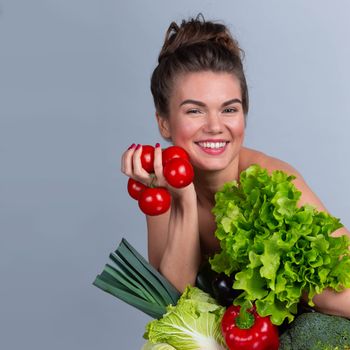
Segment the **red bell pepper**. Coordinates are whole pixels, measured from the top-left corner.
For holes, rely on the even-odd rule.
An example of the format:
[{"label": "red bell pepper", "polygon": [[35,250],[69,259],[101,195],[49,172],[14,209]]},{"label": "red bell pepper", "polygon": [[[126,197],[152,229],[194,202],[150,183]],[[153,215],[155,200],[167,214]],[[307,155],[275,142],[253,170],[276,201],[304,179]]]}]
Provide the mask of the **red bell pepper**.
[{"label": "red bell pepper", "polygon": [[278,350],[279,344],[279,336],[277,327],[272,324],[269,317],[261,317],[256,311],[254,306],[250,308],[231,305],[226,311],[222,319],[221,325],[221,329],[227,345],[230,350]]}]

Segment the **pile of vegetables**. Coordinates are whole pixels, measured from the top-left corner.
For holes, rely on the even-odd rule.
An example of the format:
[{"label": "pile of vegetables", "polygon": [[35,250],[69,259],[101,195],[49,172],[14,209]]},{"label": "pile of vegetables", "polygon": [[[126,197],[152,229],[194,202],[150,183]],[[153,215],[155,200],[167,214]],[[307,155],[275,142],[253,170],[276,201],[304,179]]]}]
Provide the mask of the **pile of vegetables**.
[{"label": "pile of vegetables", "polygon": [[[216,204],[213,210],[216,218],[217,229],[215,233],[220,242],[221,251],[209,260],[205,270],[199,271],[196,283],[197,287],[188,286],[182,295],[124,239],[115,252],[110,255],[112,263],[106,265],[102,273],[95,278],[94,285],[126,302],[151,316],[155,319],[147,324],[144,337],[148,341],[141,350],[189,350],[196,349],[219,350],[230,349],[241,350],[350,349],[350,321],[339,317],[311,313],[294,318],[303,293],[307,292],[309,305],[313,306],[312,297],[329,287],[337,291],[350,287],[350,254],[348,248],[350,241],[346,236],[334,238],[329,235],[342,226],[339,220],[326,213],[318,211],[310,205],[296,206],[301,194],[292,183],[294,177],[277,170],[271,174],[257,165],[253,165],[241,173],[240,181],[227,183],[216,195]],[[292,323],[279,339],[277,327],[286,321]],[[327,332],[328,340],[320,336],[328,328],[331,332]]]},{"label": "pile of vegetables", "polygon": [[149,340],[142,349],[156,350],[179,349],[194,349],[221,350],[227,349],[221,330],[220,321],[226,309],[207,293],[198,288],[189,286],[182,295],[156,270],[145,260],[127,240],[123,238],[116,251],[110,254],[111,262],[105,265],[104,270],[96,278],[93,284],[97,287],[147,314],[155,319],[147,325],[144,337]]},{"label": "pile of vegetables", "polygon": [[298,304],[304,291],[308,294],[308,304],[313,307],[312,298],[328,287],[338,291],[350,287],[350,265],[349,240],[347,236],[331,237],[330,233],[343,226],[338,219],[324,212],[320,212],[310,205],[296,206],[301,194],[291,181],[295,178],[281,171],[274,171],[271,175],[264,169],[257,165],[252,165],[240,174],[240,183],[234,182],[225,184],[222,190],[216,193],[216,204],[213,210],[216,218],[217,229],[215,235],[220,241],[221,251],[210,260],[213,270],[234,276],[233,289],[244,291],[235,299],[234,304],[242,305],[247,300],[255,303],[258,314],[262,316],[270,316],[273,324],[280,325],[286,318],[291,322],[296,314]]}]

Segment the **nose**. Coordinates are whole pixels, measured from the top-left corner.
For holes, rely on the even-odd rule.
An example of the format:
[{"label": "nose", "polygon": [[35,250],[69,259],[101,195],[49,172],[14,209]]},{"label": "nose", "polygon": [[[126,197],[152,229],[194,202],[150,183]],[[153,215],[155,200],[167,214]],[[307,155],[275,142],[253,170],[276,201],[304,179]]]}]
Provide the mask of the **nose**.
[{"label": "nose", "polygon": [[206,121],[204,127],[204,131],[211,134],[217,134],[222,132],[223,131],[222,128],[223,128],[221,118],[220,120],[220,116],[215,113],[211,113],[206,116]]}]

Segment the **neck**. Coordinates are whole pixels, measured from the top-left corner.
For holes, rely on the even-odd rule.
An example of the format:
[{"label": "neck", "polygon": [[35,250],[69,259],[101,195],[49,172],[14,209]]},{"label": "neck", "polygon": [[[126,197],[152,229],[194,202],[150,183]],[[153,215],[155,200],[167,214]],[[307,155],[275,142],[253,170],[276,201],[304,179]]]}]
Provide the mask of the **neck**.
[{"label": "neck", "polygon": [[208,203],[213,206],[215,203],[215,193],[222,188],[223,185],[227,182],[239,179],[239,168],[238,166],[239,162],[238,157],[231,165],[224,170],[216,171],[203,171],[198,169],[194,169],[195,172],[194,185],[196,189],[198,201],[203,204]]}]

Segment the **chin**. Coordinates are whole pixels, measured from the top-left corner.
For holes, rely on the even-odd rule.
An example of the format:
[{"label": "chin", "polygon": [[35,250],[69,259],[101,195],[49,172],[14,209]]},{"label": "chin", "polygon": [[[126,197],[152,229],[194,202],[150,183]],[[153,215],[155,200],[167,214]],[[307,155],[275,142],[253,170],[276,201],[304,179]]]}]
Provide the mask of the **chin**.
[{"label": "chin", "polygon": [[218,162],[206,161],[208,162],[198,163],[194,164],[194,167],[199,170],[201,171],[214,172],[223,170],[227,168],[229,164],[225,163],[224,165],[222,161]]}]

